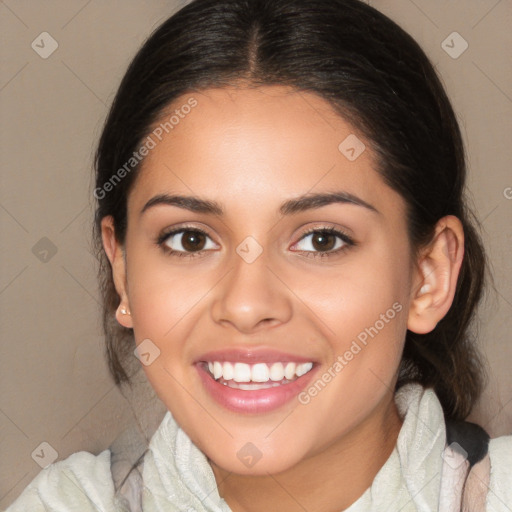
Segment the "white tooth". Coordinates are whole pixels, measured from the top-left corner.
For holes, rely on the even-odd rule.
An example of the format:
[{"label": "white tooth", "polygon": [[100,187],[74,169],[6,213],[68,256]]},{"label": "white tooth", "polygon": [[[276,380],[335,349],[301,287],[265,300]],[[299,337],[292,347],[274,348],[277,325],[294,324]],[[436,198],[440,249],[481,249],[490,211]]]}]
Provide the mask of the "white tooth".
[{"label": "white tooth", "polygon": [[223,367],[223,378],[226,380],[232,380],[233,378],[234,372],[233,365],[229,362],[224,362]]},{"label": "white tooth", "polygon": [[254,390],[267,389],[269,386],[266,384],[261,383],[257,384],[256,383],[246,384],[242,384],[242,383],[237,385],[238,389],[251,391]]},{"label": "white tooth", "polygon": [[296,369],[296,374],[299,378],[300,377],[306,373],[311,370],[312,366],[313,366],[311,362],[307,362],[309,363],[303,363],[298,365]]},{"label": "white tooth", "polygon": [[219,379],[222,375],[222,365],[220,362],[216,361],[213,364],[213,371],[214,379]]},{"label": "white tooth", "polygon": [[295,376],[296,368],[296,364],[292,362],[288,362],[290,363],[287,363],[285,368],[284,373],[286,379],[289,380],[293,379]]},{"label": "white tooth", "polygon": [[282,381],[285,375],[284,365],[280,362],[279,362],[272,364],[272,365],[270,369],[270,380],[275,381]]},{"label": "white tooth", "polygon": [[249,365],[244,363],[234,363],[234,371],[233,380],[237,382],[251,382],[251,369]]},{"label": "white tooth", "polygon": [[208,368],[211,374],[212,373],[213,375],[213,362],[208,362]]},{"label": "white tooth", "polygon": [[313,363],[311,362],[307,362],[309,363],[305,363],[304,367],[305,369],[304,373],[305,373],[309,372],[312,368],[313,367]]},{"label": "white tooth", "polygon": [[269,379],[269,370],[268,366],[264,363],[259,363],[252,366],[251,373],[251,380],[254,382],[267,382]]}]

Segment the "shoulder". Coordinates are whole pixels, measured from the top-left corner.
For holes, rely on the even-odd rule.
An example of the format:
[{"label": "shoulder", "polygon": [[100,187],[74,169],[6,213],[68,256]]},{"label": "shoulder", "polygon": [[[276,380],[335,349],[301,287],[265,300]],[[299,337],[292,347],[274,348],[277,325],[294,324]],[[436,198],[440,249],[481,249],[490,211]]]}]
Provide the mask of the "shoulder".
[{"label": "shoulder", "polygon": [[116,510],[114,504],[114,487],[110,467],[110,451],[107,449],[97,455],[83,451],[72,454],[67,459],[56,462],[43,469],[24,490],[15,502],[5,512],[20,512],[29,510],[33,512],[45,512],[49,510],[56,512],[78,511],[83,512],[96,512],[100,510],[107,512]]},{"label": "shoulder", "polygon": [[487,501],[488,510],[504,510],[504,504],[512,504],[512,435],[495,438],[490,440],[489,447],[490,469],[490,476],[489,491]]}]

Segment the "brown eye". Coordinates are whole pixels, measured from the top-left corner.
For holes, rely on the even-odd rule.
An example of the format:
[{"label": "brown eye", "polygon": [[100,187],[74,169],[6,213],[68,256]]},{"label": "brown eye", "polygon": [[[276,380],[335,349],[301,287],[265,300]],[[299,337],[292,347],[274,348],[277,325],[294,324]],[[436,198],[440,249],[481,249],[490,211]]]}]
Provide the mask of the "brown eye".
[{"label": "brown eye", "polygon": [[336,243],[336,237],[332,234],[324,232],[317,232],[312,234],[312,244],[313,248],[319,251],[325,251],[332,250]]},{"label": "brown eye", "polygon": [[203,234],[195,231],[184,231],[182,238],[182,244],[183,248],[187,251],[193,251],[202,250],[204,246],[206,238]]},{"label": "brown eye", "polygon": [[209,236],[205,232],[194,229],[179,229],[163,235],[162,235],[157,242],[160,245],[164,245],[171,253],[179,255],[185,255],[188,253],[195,253],[210,249],[215,248],[215,244],[211,241]]},{"label": "brown eye", "polygon": [[298,250],[306,252],[333,253],[347,246],[352,245],[351,239],[342,233],[332,228],[326,229],[316,229],[310,232],[306,233],[296,245]]}]

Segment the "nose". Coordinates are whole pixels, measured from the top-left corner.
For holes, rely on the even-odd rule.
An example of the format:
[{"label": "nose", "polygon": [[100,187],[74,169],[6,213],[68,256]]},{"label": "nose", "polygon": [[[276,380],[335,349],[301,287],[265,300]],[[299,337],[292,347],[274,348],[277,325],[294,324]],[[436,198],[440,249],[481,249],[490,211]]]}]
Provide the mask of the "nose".
[{"label": "nose", "polygon": [[250,264],[237,254],[233,256],[233,265],[226,276],[215,289],[216,293],[211,310],[213,320],[217,323],[225,326],[230,325],[242,333],[249,334],[265,328],[281,325],[289,321],[292,314],[291,292],[279,277],[279,272],[270,268],[268,259],[264,252],[254,261]]}]

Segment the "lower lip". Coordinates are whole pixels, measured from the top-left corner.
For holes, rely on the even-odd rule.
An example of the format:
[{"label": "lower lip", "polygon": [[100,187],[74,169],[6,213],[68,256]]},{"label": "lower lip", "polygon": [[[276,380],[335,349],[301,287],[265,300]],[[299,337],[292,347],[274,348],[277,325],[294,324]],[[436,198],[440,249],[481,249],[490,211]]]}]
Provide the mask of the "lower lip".
[{"label": "lower lip", "polygon": [[290,383],[274,387],[257,390],[242,390],[234,388],[218,383],[201,364],[197,364],[196,367],[203,384],[206,389],[209,393],[219,404],[232,411],[239,413],[265,413],[277,409],[293,399],[307,386],[311,379],[312,375],[316,368],[315,367],[307,373]]}]

